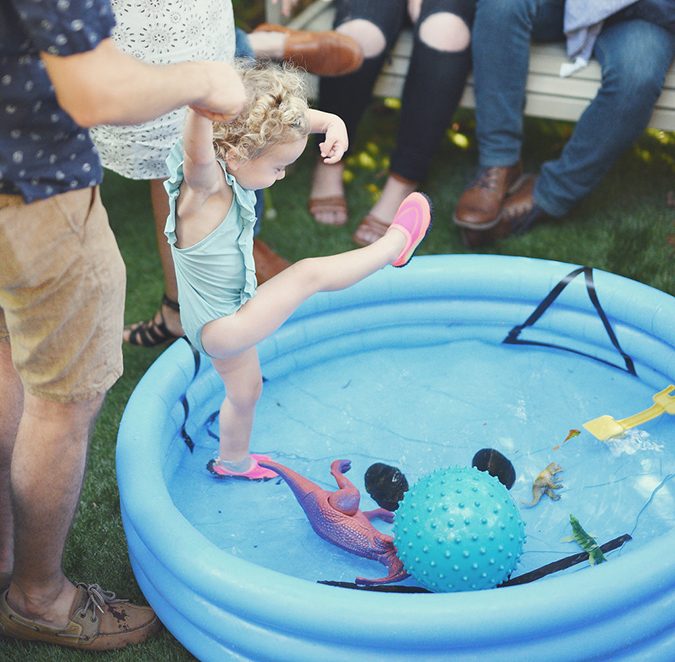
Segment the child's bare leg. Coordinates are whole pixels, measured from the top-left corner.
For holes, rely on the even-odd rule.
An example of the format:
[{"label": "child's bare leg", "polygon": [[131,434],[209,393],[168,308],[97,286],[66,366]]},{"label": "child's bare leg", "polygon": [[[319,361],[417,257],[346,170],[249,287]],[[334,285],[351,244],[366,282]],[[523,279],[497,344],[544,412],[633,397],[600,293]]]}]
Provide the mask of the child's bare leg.
[{"label": "child's bare leg", "polygon": [[234,471],[243,472],[249,468],[250,464],[248,457],[250,439],[256,406],[262,391],[262,377],[256,348],[252,347],[231,358],[221,359],[211,359],[214,367],[224,382],[226,395],[220,411],[220,461],[227,467]]},{"label": "child's bare leg", "polygon": [[341,290],[357,283],[395,260],[406,244],[406,237],[402,232],[392,231],[371,245],[341,254],[302,260],[294,264],[260,286],[256,295],[234,314],[208,323],[203,329],[201,338],[204,348],[211,356],[224,357],[231,356],[245,348],[256,344],[278,329],[303,302],[317,292]]}]

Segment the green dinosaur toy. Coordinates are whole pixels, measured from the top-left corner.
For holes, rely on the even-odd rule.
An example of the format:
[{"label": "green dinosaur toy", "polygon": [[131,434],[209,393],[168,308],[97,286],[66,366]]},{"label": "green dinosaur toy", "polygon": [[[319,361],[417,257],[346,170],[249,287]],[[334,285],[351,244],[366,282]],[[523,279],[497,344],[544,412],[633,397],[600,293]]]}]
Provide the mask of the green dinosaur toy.
[{"label": "green dinosaur toy", "polygon": [[569,542],[573,540],[577,542],[585,552],[589,553],[589,562],[591,566],[607,560],[596,540],[583,529],[576,517],[570,514],[570,521],[573,531],[573,536],[563,539],[563,542]]}]

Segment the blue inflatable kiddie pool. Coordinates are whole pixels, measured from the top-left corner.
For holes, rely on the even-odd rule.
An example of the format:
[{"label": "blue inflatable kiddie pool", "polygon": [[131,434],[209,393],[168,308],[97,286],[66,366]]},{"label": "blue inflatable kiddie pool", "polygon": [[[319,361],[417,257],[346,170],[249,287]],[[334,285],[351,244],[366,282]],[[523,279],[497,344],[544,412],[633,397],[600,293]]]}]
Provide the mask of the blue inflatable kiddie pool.
[{"label": "blue inflatable kiddie pool", "polygon": [[[119,432],[117,466],[123,520],[133,569],[146,598],[175,637],[201,661],[254,660],[299,662],[414,661],[526,662],[544,659],[674,661],[675,655],[675,418],[667,413],[604,442],[584,430],[583,424],[606,413],[618,421],[650,407],[653,395],[675,382],[675,298],[634,281],[581,266],[523,258],[472,255],[418,257],[404,269],[386,269],[347,291],[318,295],[303,305],[281,329],[258,347],[265,383],[256,418],[251,451],[266,454],[329,490],[336,488],[329,469],[335,459],[351,459],[350,480],[361,490],[361,510],[377,508],[364,486],[364,473],[374,462],[400,468],[411,485],[438,468],[469,465],[479,449],[495,449],[510,461],[517,477],[510,491],[525,523],[525,544],[512,581],[583,551],[570,537],[570,514],[601,544],[619,538],[626,542],[605,554],[608,561],[592,566],[586,560],[528,583],[457,593],[420,593],[410,578],[395,592],[353,590],[354,577],[383,577],[383,566],[340,550],[317,536],[284,481],[216,480],[204,467],[218,452],[218,412],[224,393],[216,372],[181,338],[147,372],[130,398]],[[553,461],[563,468],[559,501],[546,496],[529,508],[535,476]],[[391,523],[376,526],[391,534]]]}]

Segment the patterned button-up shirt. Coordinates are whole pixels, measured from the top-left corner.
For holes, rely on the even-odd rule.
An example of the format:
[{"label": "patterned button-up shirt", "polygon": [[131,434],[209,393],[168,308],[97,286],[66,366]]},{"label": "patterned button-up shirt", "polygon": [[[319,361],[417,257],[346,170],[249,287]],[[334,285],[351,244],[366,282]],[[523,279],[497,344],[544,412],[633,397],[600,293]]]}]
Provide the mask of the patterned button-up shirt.
[{"label": "patterned button-up shirt", "polygon": [[101,181],[102,171],[98,156],[86,129],[80,128],[57,103],[54,90],[40,55],[42,51],[62,57],[91,50],[110,35],[115,22],[108,0],[3,0],[0,4],[0,193],[20,194],[27,203],[71,190],[93,186]]}]

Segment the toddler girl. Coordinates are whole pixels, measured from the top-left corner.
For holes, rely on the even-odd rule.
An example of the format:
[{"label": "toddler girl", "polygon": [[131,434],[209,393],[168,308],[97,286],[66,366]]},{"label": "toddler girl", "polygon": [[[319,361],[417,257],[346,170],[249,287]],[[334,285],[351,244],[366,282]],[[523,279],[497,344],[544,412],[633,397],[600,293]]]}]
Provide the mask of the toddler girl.
[{"label": "toddler girl", "polygon": [[257,288],[252,250],[255,190],[270,187],[303,152],[310,132],[326,134],[320,151],[325,163],[337,163],[347,148],[347,132],[339,117],[308,108],[302,74],[289,68],[268,63],[240,69],[249,101],[240,115],[228,122],[213,122],[193,109],[188,112],[183,139],[177,143],[167,161],[172,175],[165,185],[171,202],[165,232],[170,243],[177,276],[181,323],[190,342],[210,359],[224,383],[226,396],[220,411],[220,458],[210,461],[207,468],[216,475],[258,479],[276,476],[275,472],[258,465],[257,460],[270,458],[248,454],[255,408],[263,385],[256,344],[280,327],[304,300],[317,292],[344,289],[387,265],[405,266],[431,227],[431,206],[425,195],[413,192],[402,204],[388,233],[369,246],[338,255],[300,260]]}]

